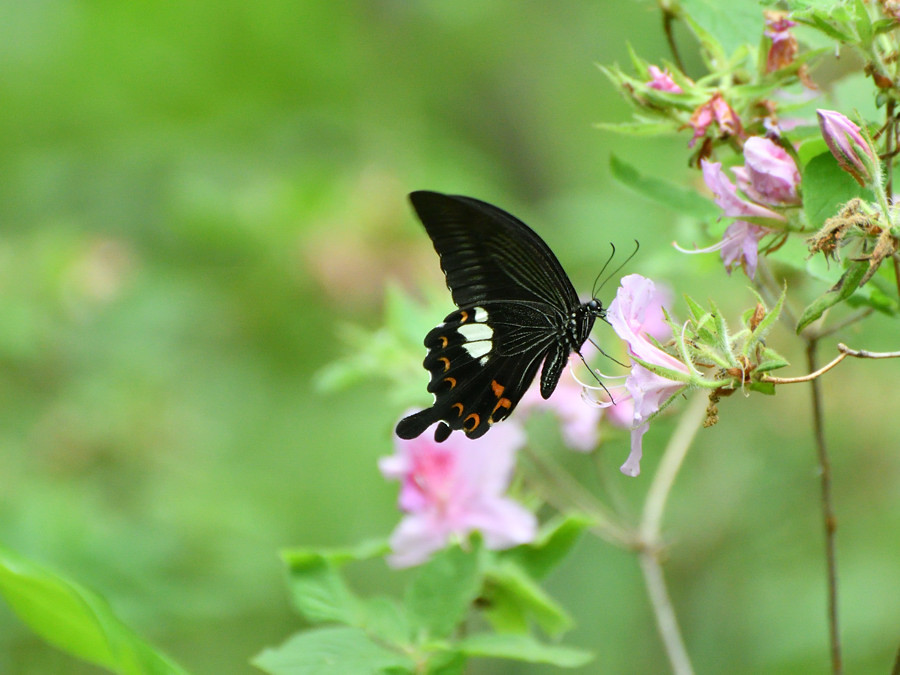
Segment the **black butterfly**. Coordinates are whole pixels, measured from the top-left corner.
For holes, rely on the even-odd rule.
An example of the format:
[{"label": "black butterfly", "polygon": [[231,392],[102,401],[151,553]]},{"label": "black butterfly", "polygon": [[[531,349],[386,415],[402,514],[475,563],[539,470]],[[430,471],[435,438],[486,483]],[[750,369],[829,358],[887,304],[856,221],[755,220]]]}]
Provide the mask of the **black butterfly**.
[{"label": "black butterfly", "polygon": [[509,416],[533,380],[543,361],[539,390],[546,400],[554,391],[570,354],[585,343],[597,317],[605,318],[605,310],[597,298],[583,304],[554,254],[540,237],[524,223],[499,208],[473,198],[422,191],[410,193],[410,200],[434,245],[455,304],[459,308],[426,335],[424,342],[429,351],[422,365],[432,374],[427,390],[435,395],[433,406],[400,420],[395,433],[404,440],[416,437],[438,420],[434,438],[442,443],[453,430],[463,430],[470,439],[484,435],[492,424]]}]

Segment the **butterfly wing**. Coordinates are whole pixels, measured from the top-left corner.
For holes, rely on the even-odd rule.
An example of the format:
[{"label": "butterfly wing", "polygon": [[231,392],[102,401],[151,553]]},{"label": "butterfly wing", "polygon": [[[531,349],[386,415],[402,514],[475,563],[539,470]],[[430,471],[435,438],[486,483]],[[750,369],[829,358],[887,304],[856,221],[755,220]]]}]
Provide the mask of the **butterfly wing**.
[{"label": "butterfly wing", "polygon": [[494,422],[507,418],[528,388],[542,362],[546,361],[540,389],[546,399],[556,386],[565,359],[571,349],[561,342],[569,314],[579,305],[577,295],[556,257],[538,235],[515,217],[487,203],[466,197],[416,191],[409,196],[435,247],[455,303],[460,308],[426,336],[427,355],[423,364],[432,376],[427,389],[436,397],[432,407],[405,418],[398,424],[397,433],[401,438],[414,438],[435,422],[441,421],[434,434],[437,441],[445,440],[452,430],[462,429],[471,438],[481,437]]}]

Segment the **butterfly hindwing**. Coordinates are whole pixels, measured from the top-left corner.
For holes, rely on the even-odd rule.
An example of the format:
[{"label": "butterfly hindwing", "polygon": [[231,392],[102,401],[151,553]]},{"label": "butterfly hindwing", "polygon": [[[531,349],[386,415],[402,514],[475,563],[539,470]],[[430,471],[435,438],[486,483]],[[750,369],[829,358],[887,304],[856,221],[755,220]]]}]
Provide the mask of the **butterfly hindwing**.
[{"label": "butterfly hindwing", "polygon": [[396,429],[400,438],[414,438],[435,422],[442,421],[435,433],[437,440],[444,440],[451,430],[462,430],[469,438],[477,438],[486,433],[491,425],[509,416],[532,381],[551,337],[534,334],[520,349],[509,352],[504,349],[504,338],[514,334],[502,318],[502,304],[493,308],[500,314],[492,326],[491,315],[484,307],[462,309],[449,315],[442,324],[430,331],[425,340],[428,353],[423,363],[431,377],[427,390],[436,396],[433,406],[402,420]]}]

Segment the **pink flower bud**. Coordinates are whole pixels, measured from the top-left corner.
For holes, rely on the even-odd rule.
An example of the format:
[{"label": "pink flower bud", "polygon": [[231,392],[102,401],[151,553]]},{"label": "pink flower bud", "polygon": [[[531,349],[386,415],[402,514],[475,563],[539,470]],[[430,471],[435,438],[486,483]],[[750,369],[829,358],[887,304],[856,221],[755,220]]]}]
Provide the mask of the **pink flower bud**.
[{"label": "pink flower bud", "polygon": [[648,87],[656,90],[673,93],[684,93],[681,88],[672,78],[667,70],[660,70],[656,65],[649,65],[648,70],[651,79],[647,84]]},{"label": "pink flower bud", "polygon": [[817,113],[821,132],[826,143],[840,166],[854,177],[861,186],[865,185],[880,176],[880,166],[877,154],[862,135],[858,126],[840,112],[818,109]]}]

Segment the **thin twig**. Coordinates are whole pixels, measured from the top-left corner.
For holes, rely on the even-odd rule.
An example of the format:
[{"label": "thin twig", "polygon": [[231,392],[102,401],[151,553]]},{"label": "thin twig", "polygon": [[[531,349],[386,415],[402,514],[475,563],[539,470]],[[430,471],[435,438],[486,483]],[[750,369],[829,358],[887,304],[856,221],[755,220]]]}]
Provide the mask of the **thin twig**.
[{"label": "thin twig", "polygon": [[683,461],[701,425],[706,410],[706,397],[701,393],[696,393],[683,414],[667,446],[646,497],[639,529],[641,547],[638,552],[639,560],[659,631],[673,671],[677,675],[692,675],[693,669],[681,635],[676,616],[669,597],[660,561],[662,545],[660,537],[661,524],[667,499]]},{"label": "thin twig", "polygon": [[[812,399],[813,427],[821,478],[821,506],[824,525],[828,596],[828,618],[831,652],[832,674],[838,675],[842,674],[842,662],[839,625],[838,598],[838,579],[836,549],[836,535],[837,523],[833,505],[831,469],[824,431],[824,414],[821,390],[821,382],[817,379],[812,379],[810,383]],[[806,352],[808,369],[816,370],[816,354],[817,342],[809,339]],[[847,351],[842,351],[841,356],[850,355]]]},{"label": "thin twig", "polygon": [[[860,350],[852,349],[839,342],[838,347],[840,354],[827,364],[821,368],[807,375],[791,378],[783,378],[765,375],[760,378],[760,381],[767,382],[774,384],[791,384],[814,381],[820,376],[834,367],[847,357],[874,359],[900,358],[900,351],[892,352],[873,352],[866,350]],[[817,341],[813,339],[809,344],[813,344]]]}]

